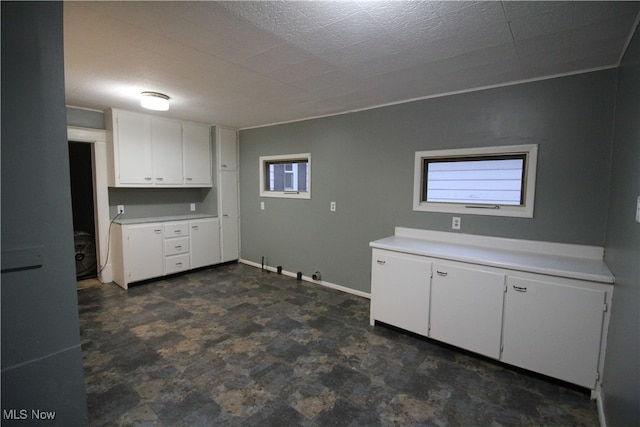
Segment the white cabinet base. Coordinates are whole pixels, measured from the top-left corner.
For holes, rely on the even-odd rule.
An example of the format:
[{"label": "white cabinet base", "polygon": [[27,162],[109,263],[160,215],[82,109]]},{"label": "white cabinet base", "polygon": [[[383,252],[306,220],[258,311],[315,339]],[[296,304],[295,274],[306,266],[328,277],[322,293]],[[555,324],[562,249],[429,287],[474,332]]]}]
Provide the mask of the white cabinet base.
[{"label": "white cabinet base", "polygon": [[[395,236],[372,242],[371,325],[377,320],[526,369],[597,391],[602,381],[606,339],[614,278],[602,258],[603,252],[601,248],[551,243],[406,229],[397,227]],[[432,274],[426,277],[423,272],[429,265]],[[424,325],[428,320],[429,327],[425,330]]]}]

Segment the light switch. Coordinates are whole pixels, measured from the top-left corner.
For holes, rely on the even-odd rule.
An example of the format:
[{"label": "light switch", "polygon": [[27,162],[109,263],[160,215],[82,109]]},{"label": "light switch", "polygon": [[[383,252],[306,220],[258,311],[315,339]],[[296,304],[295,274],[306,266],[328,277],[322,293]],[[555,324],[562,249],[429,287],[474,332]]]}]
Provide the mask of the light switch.
[{"label": "light switch", "polygon": [[636,216],[636,222],[640,223],[640,197],[639,195],[637,199]]},{"label": "light switch", "polygon": [[260,208],[261,210],[265,210],[265,205],[264,201],[261,201],[260,204]]}]

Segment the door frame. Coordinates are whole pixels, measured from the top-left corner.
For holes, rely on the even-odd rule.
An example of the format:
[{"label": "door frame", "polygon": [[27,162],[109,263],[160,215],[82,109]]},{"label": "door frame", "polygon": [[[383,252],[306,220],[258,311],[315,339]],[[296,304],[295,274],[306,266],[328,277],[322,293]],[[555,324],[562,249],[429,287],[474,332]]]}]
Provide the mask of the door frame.
[{"label": "door frame", "polygon": [[103,283],[111,282],[113,279],[112,264],[108,263],[109,243],[108,235],[110,222],[109,207],[106,134],[106,130],[67,126],[67,140],[73,142],[82,142],[91,144],[91,150],[93,177],[94,207],[96,246],[96,252],[98,263],[98,280]]}]

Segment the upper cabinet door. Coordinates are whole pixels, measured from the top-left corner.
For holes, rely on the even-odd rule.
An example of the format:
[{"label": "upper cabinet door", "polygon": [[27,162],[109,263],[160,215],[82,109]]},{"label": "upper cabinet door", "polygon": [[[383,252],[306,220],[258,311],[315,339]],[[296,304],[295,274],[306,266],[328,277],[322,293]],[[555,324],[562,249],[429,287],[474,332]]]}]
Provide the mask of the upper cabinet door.
[{"label": "upper cabinet door", "polygon": [[218,171],[234,171],[238,169],[237,138],[237,133],[235,130],[218,127],[216,127],[217,159],[218,167]]},{"label": "upper cabinet door", "polygon": [[185,122],[183,125],[183,142],[184,164],[184,185],[189,186],[208,187],[212,186],[212,171],[211,156],[210,127],[205,125]]},{"label": "upper cabinet door", "polygon": [[152,160],[151,122],[149,117],[141,114],[118,111],[115,116],[114,137],[116,141],[117,159],[115,167],[116,184],[141,186],[149,186],[153,184]]},{"label": "upper cabinet door", "polygon": [[168,119],[153,117],[151,121],[152,151],[154,183],[159,186],[166,185],[181,185],[183,181],[182,140],[182,125],[180,121]]}]

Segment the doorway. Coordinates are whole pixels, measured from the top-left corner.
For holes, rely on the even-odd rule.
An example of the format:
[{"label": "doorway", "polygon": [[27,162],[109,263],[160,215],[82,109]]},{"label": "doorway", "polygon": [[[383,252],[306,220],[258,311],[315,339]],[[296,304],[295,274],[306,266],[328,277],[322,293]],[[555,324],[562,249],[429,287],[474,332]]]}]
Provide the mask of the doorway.
[{"label": "doorway", "polygon": [[97,255],[96,248],[94,198],[92,155],[91,144],[69,141],[69,157],[74,236],[76,275],[78,281],[97,277]]}]

